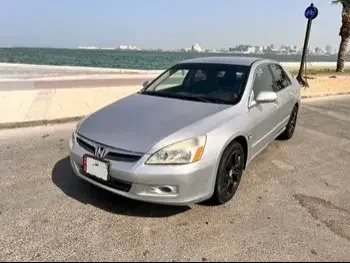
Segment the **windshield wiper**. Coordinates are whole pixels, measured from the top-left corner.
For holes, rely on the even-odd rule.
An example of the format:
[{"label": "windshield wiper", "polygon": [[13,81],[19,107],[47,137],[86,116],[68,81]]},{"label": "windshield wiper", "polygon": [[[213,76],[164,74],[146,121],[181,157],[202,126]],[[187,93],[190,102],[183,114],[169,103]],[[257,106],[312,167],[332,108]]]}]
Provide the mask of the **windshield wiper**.
[{"label": "windshield wiper", "polygon": [[172,94],[162,92],[148,91],[143,91],[141,92],[140,93],[140,94],[153,95],[153,96],[166,97],[174,97],[174,95]]},{"label": "windshield wiper", "polygon": [[202,95],[196,95],[180,93],[170,93],[160,92],[148,91],[144,91],[139,93],[142,93],[140,94],[152,95],[156,96],[172,98],[183,99],[189,99],[204,102],[212,102],[212,100]]},{"label": "windshield wiper", "polygon": [[202,102],[211,103],[228,104],[232,104],[232,101],[228,101],[226,100],[224,101],[219,99],[213,98],[203,94],[193,94],[181,92],[182,93],[168,93],[162,92],[148,91],[144,91],[139,93],[141,93],[141,94],[157,96],[162,97],[174,98],[181,99],[185,99]]},{"label": "windshield wiper", "polygon": [[232,104],[232,101],[223,100],[208,96],[209,95],[199,94],[192,94],[186,93],[180,92],[182,93],[176,93],[177,96],[178,94],[180,98],[189,99],[193,99],[197,101],[204,102],[216,103],[223,104]]},{"label": "windshield wiper", "polygon": [[197,101],[204,102],[213,102],[213,100],[204,95],[197,95],[181,93],[175,93],[174,95],[180,98],[187,99],[193,99]]}]

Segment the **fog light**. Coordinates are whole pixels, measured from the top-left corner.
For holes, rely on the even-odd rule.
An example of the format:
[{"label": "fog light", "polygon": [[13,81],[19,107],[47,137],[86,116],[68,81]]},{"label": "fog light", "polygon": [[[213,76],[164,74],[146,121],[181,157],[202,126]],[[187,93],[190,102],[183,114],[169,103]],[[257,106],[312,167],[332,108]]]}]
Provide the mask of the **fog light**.
[{"label": "fog light", "polygon": [[163,186],[158,188],[160,189],[159,190],[166,193],[170,193],[174,190],[168,186]]},{"label": "fog light", "polygon": [[178,193],[178,187],[176,186],[166,185],[162,185],[160,186],[150,186],[147,190],[148,193],[156,194],[161,195],[173,195]]}]

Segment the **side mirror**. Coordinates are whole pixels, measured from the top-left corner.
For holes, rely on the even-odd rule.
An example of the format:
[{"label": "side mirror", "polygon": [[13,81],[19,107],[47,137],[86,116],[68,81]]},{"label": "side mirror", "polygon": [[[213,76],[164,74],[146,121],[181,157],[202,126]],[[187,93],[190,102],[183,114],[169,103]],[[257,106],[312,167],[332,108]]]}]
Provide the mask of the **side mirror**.
[{"label": "side mirror", "polygon": [[263,91],[258,94],[255,100],[258,104],[261,103],[272,103],[277,101],[277,93],[272,91]]},{"label": "side mirror", "polygon": [[143,82],[143,88],[146,88],[150,82],[151,81],[147,80]]}]

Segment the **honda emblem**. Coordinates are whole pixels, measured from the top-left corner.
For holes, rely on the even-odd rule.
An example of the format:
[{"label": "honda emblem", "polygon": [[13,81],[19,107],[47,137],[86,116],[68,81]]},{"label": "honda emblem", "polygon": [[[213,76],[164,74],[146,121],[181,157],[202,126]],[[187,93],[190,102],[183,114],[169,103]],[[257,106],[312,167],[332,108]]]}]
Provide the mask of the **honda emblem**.
[{"label": "honda emblem", "polygon": [[95,156],[103,159],[107,154],[108,152],[106,148],[99,146],[98,145],[95,149]]}]

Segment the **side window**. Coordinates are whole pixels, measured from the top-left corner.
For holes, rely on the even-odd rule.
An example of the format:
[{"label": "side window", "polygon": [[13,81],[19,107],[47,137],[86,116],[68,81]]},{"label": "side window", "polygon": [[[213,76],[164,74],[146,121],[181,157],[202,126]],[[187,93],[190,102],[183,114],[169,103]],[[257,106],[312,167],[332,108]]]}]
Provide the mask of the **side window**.
[{"label": "side window", "polygon": [[291,82],[284,70],[278,65],[276,64],[271,64],[270,67],[273,73],[276,83],[276,91],[279,91],[291,85]]},{"label": "side window", "polygon": [[274,81],[269,69],[267,65],[263,65],[258,68],[255,74],[255,77],[253,86],[253,90],[255,98],[260,92],[265,91],[274,91],[273,89],[273,85]]}]

